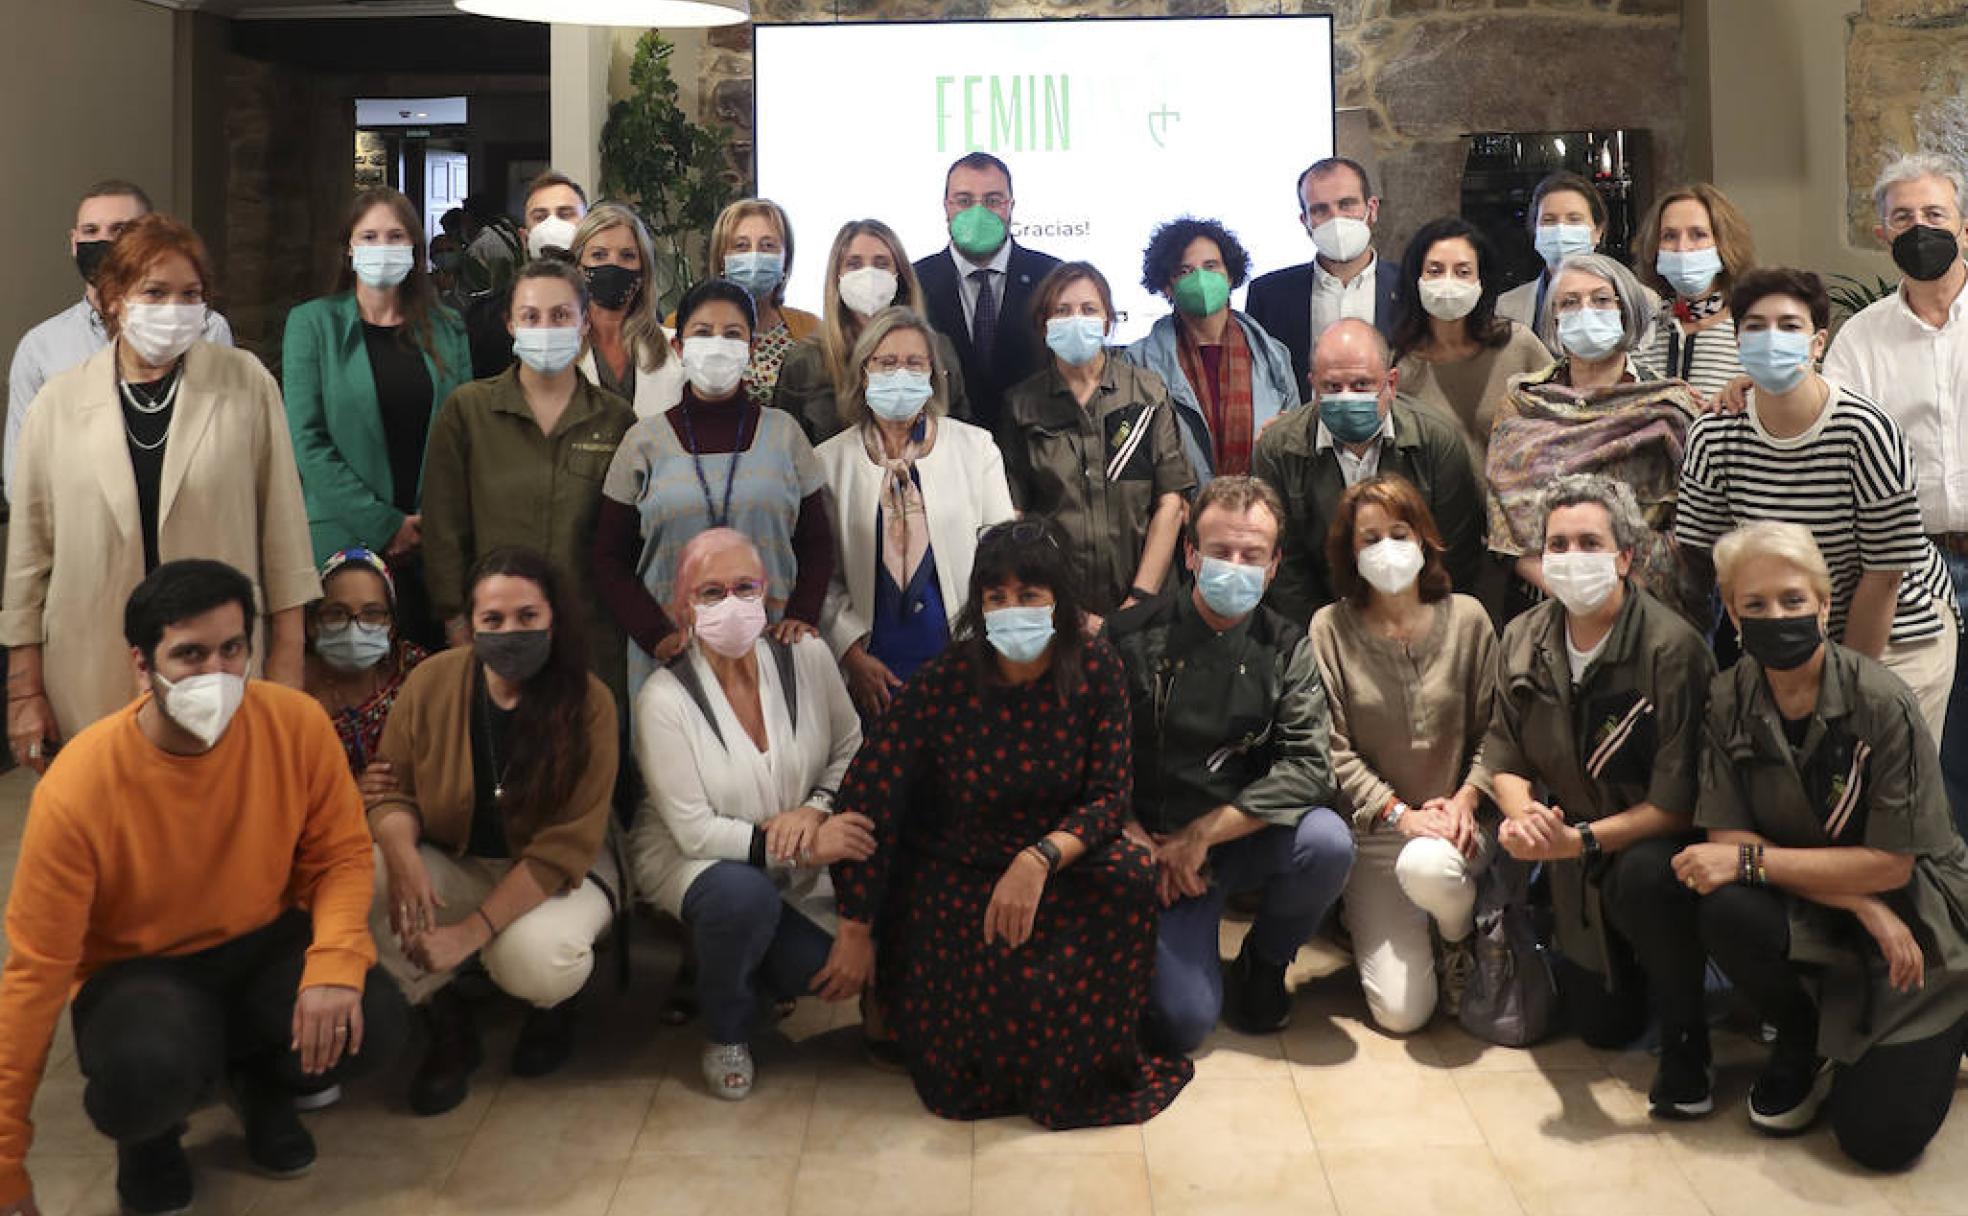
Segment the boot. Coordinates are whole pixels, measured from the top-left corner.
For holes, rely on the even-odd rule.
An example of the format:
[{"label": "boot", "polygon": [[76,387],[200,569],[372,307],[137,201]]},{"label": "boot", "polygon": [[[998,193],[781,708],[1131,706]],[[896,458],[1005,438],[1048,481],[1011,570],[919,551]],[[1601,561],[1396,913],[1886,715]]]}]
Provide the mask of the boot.
[{"label": "boot", "polygon": [[482,1061],[482,1050],[471,1009],[453,989],[448,987],[437,992],[422,1012],[428,1039],[425,1055],[411,1080],[408,1103],[415,1114],[426,1117],[443,1114],[459,1106],[469,1094],[469,1077]]}]

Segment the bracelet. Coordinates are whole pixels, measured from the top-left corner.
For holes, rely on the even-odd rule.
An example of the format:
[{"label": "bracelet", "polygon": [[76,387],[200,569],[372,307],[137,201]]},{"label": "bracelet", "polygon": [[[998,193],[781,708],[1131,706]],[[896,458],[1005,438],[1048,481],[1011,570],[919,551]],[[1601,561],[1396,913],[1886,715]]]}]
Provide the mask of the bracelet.
[{"label": "bracelet", "polygon": [[496,937],[499,931],[481,906],[475,910],[476,915],[484,922],[488,930],[488,934],[492,937]]},{"label": "bracelet", "polygon": [[1593,861],[1602,855],[1603,850],[1590,823],[1582,821],[1577,827],[1581,845],[1581,860]]},{"label": "bracelet", "polygon": [[1033,851],[1045,862],[1048,873],[1056,872],[1063,860],[1063,856],[1058,846],[1052,843],[1048,838],[1043,837],[1027,848]]},{"label": "bracelet", "polygon": [[1376,827],[1395,828],[1400,820],[1411,808],[1397,797],[1383,812]]},{"label": "bracelet", "polygon": [[1739,846],[1739,880],[1743,885],[1756,886],[1767,886],[1767,873],[1764,863],[1764,845],[1745,843]]}]

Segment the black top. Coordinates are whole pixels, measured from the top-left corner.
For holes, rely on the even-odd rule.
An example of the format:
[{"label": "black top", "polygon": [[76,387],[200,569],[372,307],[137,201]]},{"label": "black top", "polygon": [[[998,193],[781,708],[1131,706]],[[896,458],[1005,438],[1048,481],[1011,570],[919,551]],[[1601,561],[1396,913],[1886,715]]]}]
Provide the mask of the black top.
[{"label": "black top", "polygon": [[128,448],[137,489],[143,537],[146,575],[160,564],[158,534],[162,467],[175,405],[179,368],[174,368],[161,379],[147,383],[122,382],[121,400]]},{"label": "black top", "polygon": [[1800,718],[1782,717],[1783,732],[1790,747],[1795,751],[1801,751],[1804,747],[1810,726],[1814,715],[1807,714]]},{"label": "black top", "polygon": [[611,367],[598,348],[593,351],[597,385],[631,403],[634,399],[638,367],[632,351],[626,363],[623,375],[619,378],[615,376]]},{"label": "black top", "polygon": [[509,744],[512,722],[518,711],[502,709],[491,701],[481,679],[475,680],[470,728],[473,771],[474,806],[467,851],[470,856],[486,858],[509,858],[511,853],[505,830],[504,809],[495,793],[510,774],[511,750]]},{"label": "black top", "polygon": [[[393,483],[392,505],[406,514],[416,513],[427,434],[432,413],[434,387],[421,349],[400,341],[400,327],[363,324],[366,349],[373,375]],[[376,538],[377,543],[387,543],[388,538]]]}]

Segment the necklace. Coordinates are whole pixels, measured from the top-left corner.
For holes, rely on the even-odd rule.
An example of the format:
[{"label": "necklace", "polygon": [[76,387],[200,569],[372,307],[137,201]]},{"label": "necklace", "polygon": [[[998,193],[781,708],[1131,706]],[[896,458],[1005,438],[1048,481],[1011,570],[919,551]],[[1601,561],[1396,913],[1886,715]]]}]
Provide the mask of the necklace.
[{"label": "necklace", "polygon": [[510,767],[511,756],[501,765],[498,754],[497,739],[491,709],[492,702],[488,690],[481,684],[479,692],[480,696],[481,713],[489,762],[494,774],[493,785],[493,797],[495,804],[503,800],[505,778]]},{"label": "necklace", "polygon": [[170,381],[164,393],[154,402],[147,402],[129,381],[119,379],[119,388],[124,400],[134,410],[143,415],[154,415],[170,409],[174,403],[182,380],[173,373],[167,377]]},{"label": "necklace", "polygon": [[709,480],[705,471],[695,436],[690,402],[688,398],[681,405],[686,439],[692,456],[694,468],[712,527],[724,527],[729,525],[731,501],[740,459],[747,446],[744,414],[740,415],[737,439],[733,449],[725,483],[721,511],[713,499]]}]

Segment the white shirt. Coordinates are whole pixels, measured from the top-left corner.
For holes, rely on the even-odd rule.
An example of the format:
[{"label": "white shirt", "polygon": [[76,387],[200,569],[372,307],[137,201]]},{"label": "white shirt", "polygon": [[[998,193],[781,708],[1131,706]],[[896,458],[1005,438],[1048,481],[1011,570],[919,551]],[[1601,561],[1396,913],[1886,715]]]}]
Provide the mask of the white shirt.
[{"label": "white shirt", "polygon": [[975,311],[981,285],[970,276],[979,269],[990,273],[995,304],[1000,311],[998,321],[1003,324],[1002,308],[1004,299],[1004,289],[1013,242],[1008,236],[988,262],[981,266],[973,263],[952,245],[947,247],[947,252],[957,269],[959,289],[966,331],[975,333]]},{"label": "white shirt", "polygon": [[1371,325],[1375,322],[1377,255],[1371,259],[1366,267],[1349,282],[1344,282],[1326,270],[1323,264],[1315,258],[1313,265],[1313,285],[1311,303],[1311,338],[1314,346],[1326,328],[1343,319],[1357,319]]},{"label": "white shirt", "polygon": [[1870,305],[1845,323],[1828,351],[1823,372],[1826,378],[1848,386],[1879,405],[1901,427],[1912,450],[1922,522],[1928,534],[1968,532],[1968,287],[1951,304],[1945,325],[1935,329],[1913,313],[1899,291]]},{"label": "white shirt", "polygon": [[1584,651],[1579,650],[1573,643],[1568,624],[1564,631],[1566,648],[1572,683],[1575,688],[1581,681],[1583,674],[1590,665],[1605,649],[1612,635],[1611,629],[1603,636],[1597,644]]},{"label": "white shirt", "polygon": [[[0,453],[0,475],[4,475],[6,495],[11,502],[15,461],[25,417],[31,402],[48,380],[87,361],[110,343],[100,315],[85,297],[77,303],[30,329],[18,344],[10,370],[8,406],[4,439],[4,453]],[[226,319],[216,311],[209,311],[203,340],[222,346],[234,346],[232,332]]]},{"label": "white shirt", "polygon": [[[1394,441],[1394,432],[1391,410],[1382,420],[1381,426],[1364,452],[1356,454],[1349,445],[1339,444],[1321,420],[1316,424],[1315,453],[1333,449],[1336,454],[1345,484],[1350,487],[1377,475],[1380,456],[1383,446]],[[1305,407],[1317,409],[1315,404]]]}]

